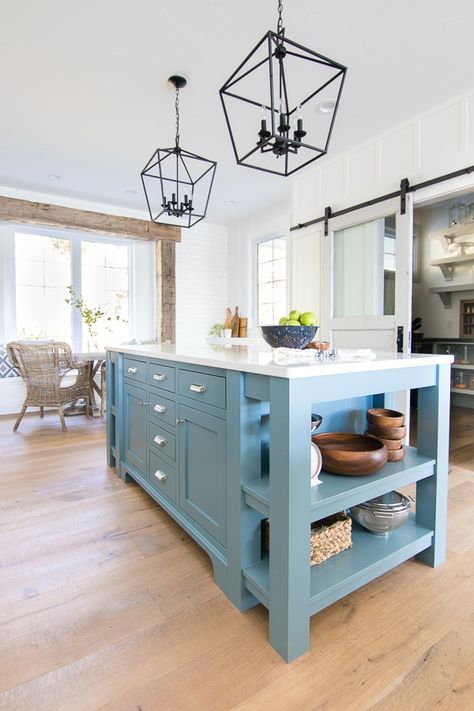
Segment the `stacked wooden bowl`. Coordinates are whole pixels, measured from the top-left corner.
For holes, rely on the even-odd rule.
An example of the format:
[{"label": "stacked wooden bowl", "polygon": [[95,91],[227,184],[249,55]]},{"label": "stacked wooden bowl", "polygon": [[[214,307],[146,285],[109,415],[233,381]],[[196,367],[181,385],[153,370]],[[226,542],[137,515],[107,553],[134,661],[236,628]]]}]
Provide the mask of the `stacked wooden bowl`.
[{"label": "stacked wooden bowl", "polygon": [[388,452],[388,461],[398,461],[404,458],[405,453],[403,444],[406,434],[405,418],[404,414],[394,410],[379,408],[368,409],[367,416],[368,423],[366,433],[384,443]]}]

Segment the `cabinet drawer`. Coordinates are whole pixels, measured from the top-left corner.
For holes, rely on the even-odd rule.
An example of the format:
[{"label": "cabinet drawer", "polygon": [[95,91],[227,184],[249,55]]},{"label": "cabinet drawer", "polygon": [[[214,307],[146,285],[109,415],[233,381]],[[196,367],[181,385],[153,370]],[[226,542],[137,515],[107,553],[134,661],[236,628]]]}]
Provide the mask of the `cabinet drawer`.
[{"label": "cabinet drawer", "polygon": [[225,409],[226,405],[226,381],[225,377],[216,376],[193,371],[183,370],[179,370],[178,377],[178,390],[180,395],[190,398],[197,402],[201,402],[219,407]]},{"label": "cabinet drawer", "polygon": [[176,421],[176,403],[164,397],[159,393],[156,394],[150,390],[148,399],[149,403],[149,414],[158,421],[166,423],[169,426],[175,427]]},{"label": "cabinet drawer", "polygon": [[149,452],[149,474],[150,482],[153,488],[167,495],[171,500],[176,501],[176,471],[172,465],[158,456],[151,450]]},{"label": "cabinet drawer", "polygon": [[156,424],[151,420],[149,420],[149,443],[158,449],[159,452],[164,454],[172,460],[176,460],[176,441],[175,436],[162,427],[157,422]]},{"label": "cabinet drawer", "polygon": [[148,383],[153,386],[166,390],[170,392],[175,392],[175,369],[172,367],[152,362],[148,364]]},{"label": "cabinet drawer", "polygon": [[147,362],[125,357],[124,360],[124,377],[139,382],[146,383]]}]

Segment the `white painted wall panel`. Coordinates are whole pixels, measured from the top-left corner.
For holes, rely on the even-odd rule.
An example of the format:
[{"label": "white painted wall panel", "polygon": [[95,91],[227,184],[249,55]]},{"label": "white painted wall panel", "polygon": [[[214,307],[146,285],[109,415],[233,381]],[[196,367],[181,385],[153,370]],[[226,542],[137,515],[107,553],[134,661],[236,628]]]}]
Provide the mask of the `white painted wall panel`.
[{"label": "white painted wall panel", "polygon": [[460,161],[462,154],[463,139],[461,133],[462,127],[461,113],[462,101],[457,101],[451,105],[430,114],[420,119],[419,135],[420,139],[420,160],[423,173],[432,171],[431,178],[440,173],[450,172],[460,166]]},{"label": "white painted wall panel", "polygon": [[177,341],[203,341],[214,323],[224,323],[228,303],[227,286],[227,228],[202,222],[190,230],[182,229],[182,241],[176,244],[176,335]]},{"label": "white painted wall panel", "polygon": [[351,194],[352,201],[356,202],[364,199],[366,192],[366,187],[368,184],[375,185],[378,181],[378,142],[375,141],[350,153],[347,158],[347,170],[346,185]]},{"label": "white painted wall panel", "polygon": [[[345,193],[346,185],[346,158],[342,157],[337,160],[327,163],[321,171],[321,203],[318,210],[315,204],[316,211],[312,217],[316,217],[324,212],[324,207],[339,202]],[[297,219],[297,223],[304,220]],[[315,203],[317,197],[315,195]]]},{"label": "white painted wall panel", "polygon": [[380,164],[379,168],[380,172],[379,179],[384,191],[386,185],[388,191],[393,188],[393,176],[399,176],[399,182],[403,177],[412,176],[416,169],[416,128],[413,124],[400,128],[400,129],[381,138],[379,142],[380,148]]}]

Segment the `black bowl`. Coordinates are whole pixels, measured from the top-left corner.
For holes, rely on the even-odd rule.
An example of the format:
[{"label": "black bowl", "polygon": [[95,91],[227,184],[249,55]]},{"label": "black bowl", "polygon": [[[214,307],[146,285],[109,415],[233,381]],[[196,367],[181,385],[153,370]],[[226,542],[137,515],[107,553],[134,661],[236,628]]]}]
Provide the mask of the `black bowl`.
[{"label": "black bowl", "polygon": [[260,331],[265,342],[273,348],[281,348],[279,347],[300,349],[304,348],[314,338],[319,326],[295,326],[270,325],[268,326],[260,326]]}]

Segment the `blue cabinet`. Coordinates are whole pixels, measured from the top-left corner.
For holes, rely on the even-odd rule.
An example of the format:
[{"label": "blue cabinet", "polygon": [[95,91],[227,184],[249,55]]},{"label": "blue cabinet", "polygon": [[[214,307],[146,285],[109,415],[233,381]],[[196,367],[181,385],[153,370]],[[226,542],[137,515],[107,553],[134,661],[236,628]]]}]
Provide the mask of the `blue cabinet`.
[{"label": "blue cabinet", "polygon": [[219,542],[225,546],[227,517],[226,506],[227,477],[226,462],[226,422],[219,418],[183,404],[179,404],[178,411],[180,424],[179,429],[179,505],[190,517]]},{"label": "blue cabinet", "polygon": [[123,459],[141,474],[146,475],[147,469],[147,429],[146,402],[147,394],[146,390],[135,385],[125,382],[123,388],[123,430],[122,453]]},{"label": "blue cabinet", "polygon": [[[414,555],[430,566],[440,565],[445,557],[450,366],[445,356],[392,358],[388,364],[381,362],[349,369],[320,366],[305,372],[295,367],[295,377],[268,372],[270,366],[260,372],[251,357],[237,370],[224,361],[215,369],[194,363],[191,354],[187,363],[134,356],[132,349],[108,355],[108,386],[114,389],[114,405],[108,413],[109,462],[117,464],[121,477],[132,476],[189,534],[208,553],[213,564],[215,582],[240,611],[262,602],[269,610],[269,641],[287,662],[308,650],[310,616]],[[324,428],[346,431],[363,428],[368,407],[391,407],[391,394],[400,390],[417,388],[419,397],[417,448],[407,447],[404,460],[389,463],[376,474],[353,477],[321,473],[322,486],[310,488],[310,423],[312,411],[323,415]],[[402,528],[387,538],[379,538],[353,524],[353,547],[310,569],[310,523],[407,484],[416,484],[416,511]],[[270,552],[262,550],[259,524],[264,517],[270,520]]]}]

